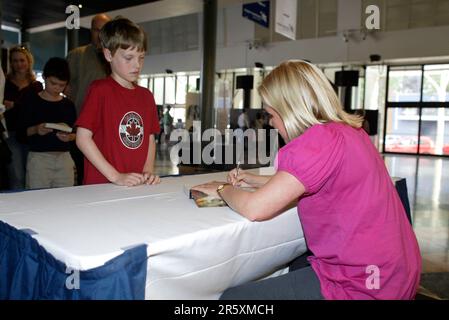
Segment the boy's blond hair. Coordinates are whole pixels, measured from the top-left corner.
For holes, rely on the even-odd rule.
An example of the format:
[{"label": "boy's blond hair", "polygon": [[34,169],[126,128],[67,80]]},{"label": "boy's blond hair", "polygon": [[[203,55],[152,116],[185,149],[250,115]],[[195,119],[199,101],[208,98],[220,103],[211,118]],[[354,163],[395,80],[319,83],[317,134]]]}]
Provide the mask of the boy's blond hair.
[{"label": "boy's blond hair", "polygon": [[104,25],[101,30],[99,36],[102,47],[110,50],[112,55],[114,55],[117,49],[120,48],[125,50],[129,48],[137,48],[138,51],[147,51],[147,38],[143,29],[132,21],[123,17],[118,16]]},{"label": "boy's blond hair", "polygon": [[349,114],[344,111],[338,98],[333,88],[328,80],[322,72],[314,65],[301,60],[289,60],[282,63],[271,72],[263,81],[258,90],[264,102],[278,113],[283,121],[286,129],[289,140],[296,138],[313,125],[332,121],[344,123],[359,129],[362,125],[363,119],[358,116]]}]

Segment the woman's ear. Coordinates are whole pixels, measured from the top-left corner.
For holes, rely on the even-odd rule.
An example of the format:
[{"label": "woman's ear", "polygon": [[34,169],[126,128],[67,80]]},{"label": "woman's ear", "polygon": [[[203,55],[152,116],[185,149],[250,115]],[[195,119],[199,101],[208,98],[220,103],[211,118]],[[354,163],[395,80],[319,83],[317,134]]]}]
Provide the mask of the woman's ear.
[{"label": "woman's ear", "polygon": [[113,61],[112,60],[112,54],[110,50],[106,48],[103,48],[103,52],[105,59],[109,62]]}]

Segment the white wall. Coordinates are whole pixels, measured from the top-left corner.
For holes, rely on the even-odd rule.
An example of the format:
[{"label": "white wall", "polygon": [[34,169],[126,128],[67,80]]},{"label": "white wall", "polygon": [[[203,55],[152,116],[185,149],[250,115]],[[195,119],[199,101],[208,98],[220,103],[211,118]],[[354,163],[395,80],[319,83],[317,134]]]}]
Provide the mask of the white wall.
[{"label": "white wall", "polygon": [[[345,0],[339,1],[338,16],[338,35],[332,37],[270,43],[262,48],[249,50],[246,42],[254,39],[254,23],[241,16],[241,4],[234,5],[219,9],[219,24],[217,28],[218,36],[216,64],[217,70],[230,68],[253,67],[256,61],[261,62],[268,66],[274,66],[287,59],[296,58],[304,58],[316,63],[349,62],[369,62],[369,54],[380,54],[384,60],[427,57],[449,56],[449,43],[447,35],[449,34],[449,26],[386,32],[378,32],[367,36],[366,40],[361,40],[360,35],[354,32],[347,43],[343,41],[341,30],[357,29],[361,21],[360,12],[361,0]],[[179,53],[147,56],[143,73],[159,73],[168,68],[177,71],[197,71],[201,69],[201,50]],[[198,18],[202,20],[201,13]],[[199,38],[202,42],[201,33]]]}]

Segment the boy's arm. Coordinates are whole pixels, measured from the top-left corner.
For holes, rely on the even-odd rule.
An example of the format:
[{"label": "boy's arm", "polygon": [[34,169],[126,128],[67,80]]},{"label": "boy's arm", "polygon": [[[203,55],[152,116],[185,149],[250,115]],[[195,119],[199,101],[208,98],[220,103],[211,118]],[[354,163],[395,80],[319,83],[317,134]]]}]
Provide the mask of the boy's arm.
[{"label": "boy's arm", "polygon": [[142,174],[134,173],[121,173],[116,170],[104,157],[92,138],[93,133],[89,129],[78,127],[76,134],[76,143],[78,147],[83,153],[86,158],[111,182],[118,185],[122,185],[131,186],[138,185],[144,183],[144,178]]},{"label": "boy's arm", "polygon": [[147,184],[156,184],[160,182],[160,178],[156,175],[154,175],[154,165],[156,153],[156,146],[154,134],[150,134],[152,135],[149,135],[149,145],[147,157],[144,166],[143,170],[143,174]]}]

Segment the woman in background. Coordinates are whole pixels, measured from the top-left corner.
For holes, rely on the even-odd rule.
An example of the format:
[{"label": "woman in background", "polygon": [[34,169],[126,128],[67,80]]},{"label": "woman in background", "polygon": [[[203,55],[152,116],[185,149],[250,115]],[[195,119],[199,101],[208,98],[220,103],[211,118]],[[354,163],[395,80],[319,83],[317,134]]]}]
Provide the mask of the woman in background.
[{"label": "woman in background", "polygon": [[3,103],[6,108],[4,115],[8,134],[7,143],[11,151],[12,155],[11,161],[8,166],[9,189],[16,190],[24,189],[25,185],[25,168],[27,153],[27,149],[26,145],[17,140],[16,133],[17,128],[20,121],[20,100],[30,91],[39,92],[43,90],[42,84],[37,80],[32,70],[33,66],[33,56],[26,48],[19,46],[15,46],[9,49],[9,58],[10,70],[6,77],[4,97]]}]

